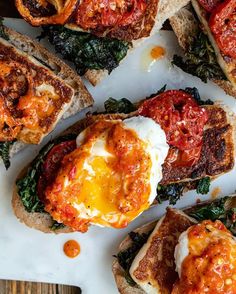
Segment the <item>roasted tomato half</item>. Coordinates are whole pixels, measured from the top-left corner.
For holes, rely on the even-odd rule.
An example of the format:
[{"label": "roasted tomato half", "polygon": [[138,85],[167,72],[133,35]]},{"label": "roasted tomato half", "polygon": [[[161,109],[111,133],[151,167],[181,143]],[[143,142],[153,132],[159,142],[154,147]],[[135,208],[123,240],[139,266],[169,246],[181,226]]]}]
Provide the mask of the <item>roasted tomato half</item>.
[{"label": "roasted tomato half", "polygon": [[85,0],[79,5],[76,17],[76,21],[79,26],[86,30],[90,29],[94,29],[100,26],[104,27],[125,26],[129,25],[138,20],[142,17],[146,9],[147,5],[146,0],[130,0],[126,1],[122,0]]},{"label": "roasted tomato half", "polygon": [[70,17],[74,11],[78,3],[78,0],[33,0],[29,1],[19,0],[15,0],[16,6],[19,12],[25,20],[35,26],[45,25],[50,24],[65,24]]},{"label": "roasted tomato half", "polygon": [[213,11],[210,17],[209,21],[209,25],[218,45],[220,49],[224,54],[236,59],[236,0],[227,0],[219,4]]},{"label": "roasted tomato half", "polygon": [[212,11],[217,5],[218,4],[222,1],[220,0],[198,0],[199,4],[208,12],[212,12]]},{"label": "roasted tomato half", "polygon": [[151,99],[144,102],[139,109],[139,114],[145,116],[152,118],[158,123],[159,123],[166,134],[168,143],[169,144],[176,147],[181,150],[187,150],[197,146],[202,142],[204,125],[206,124],[208,117],[206,110],[198,105],[192,97],[192,96],[183,91],[173,90],[169,90]]},{"label": "roasted tomato half", "polygon": [[53,182],[56,176],[64,156],[76,149],[76,143],[75,139],[70,141],[66,141],[56,145],[51,149],[47,155],[42,167],[42,173],[40,177],[39,178],[37,186],[37,192],[40,199],[40,200],[44,202],[44,193],[47,186]]},{"label": "roasted tomato half", "polygon": [[191,95],[183,91],[173,90],[169,90],[151,99],[145,101],[138,110],[139,114],[154,119],[162,128],[166,134],[168,144],[177,148],[175,149],[170,149],[166,161],[172,165],[185,166],[190,166],[196,162],[200,157],[203,140],[203,135],[204,127],[208,119],[208,115],[205,109],[198,105]]}]

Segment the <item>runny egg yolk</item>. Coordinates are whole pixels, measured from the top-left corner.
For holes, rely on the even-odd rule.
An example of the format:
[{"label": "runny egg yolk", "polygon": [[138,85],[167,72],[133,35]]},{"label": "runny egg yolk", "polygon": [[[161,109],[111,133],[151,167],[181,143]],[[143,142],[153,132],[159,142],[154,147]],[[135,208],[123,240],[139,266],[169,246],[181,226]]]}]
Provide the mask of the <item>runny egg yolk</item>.
[{"label": "runny egg yolk", "polygon": [[150,178],[152,163],[149,152],[146,151],[147,145],[144,141],[140,139],[134,130],[126,128],[122,121],[98,121],[88,128],[83,136],[81,146],[71,153],[63,158],[61,167],[53,184],[47,188],[46,193],[47,202],[46,209],[52,216],[56,220],[76,230],[86,232],[90,223],[117,228],[123,228],[133,219],[150,206],[149,198],[151,189]]},{"label": "runny egg yolk", "polygon": [[[232,235],[220,221],[204,221],[200,224],[194,225],[187,231],[187,235],[183,236],[188,238],[188,254],[184,259],[181,266],[180,280],[175,283],[172,294],[201,294],[205,293],[214,294],[232,294],[236,293],[236,240]],[[178,246],[185,243],[185,241],[180,239]]]}]

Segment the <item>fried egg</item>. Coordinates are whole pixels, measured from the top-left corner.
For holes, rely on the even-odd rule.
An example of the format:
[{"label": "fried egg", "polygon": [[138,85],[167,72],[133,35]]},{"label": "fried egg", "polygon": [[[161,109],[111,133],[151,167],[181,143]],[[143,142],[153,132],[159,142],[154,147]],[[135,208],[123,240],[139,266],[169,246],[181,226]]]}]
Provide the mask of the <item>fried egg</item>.
[{"label": "fried egg", "polygon": [[214,222],[207,220],[199,224],[192,226],[180,235],[178,244],[175,249],[175,255],[176,271],[178,272],[180,280],[175,283],[172,294],[183,293],[212,293],[216,294],[225,293],[236,293],[236,239],[219,220]]},{"label": "fried egg", "polygon": [[46,191],[47,204],[46,209],[52,216],[56,220],[76,230],[84,232],[88,229],[89,224],[118,228],[123,228],[151,205],[156,196],[156,190],[158,183],[162,178],[162,165],[167,155],[169,147],[166,142],[166,137],[164,132],[159,125],[149,118],[138,116],[123,120],[109,120],[98,121],[78,135],[77,140],[77,149],[64,158],[60,169],[54,182]]}]

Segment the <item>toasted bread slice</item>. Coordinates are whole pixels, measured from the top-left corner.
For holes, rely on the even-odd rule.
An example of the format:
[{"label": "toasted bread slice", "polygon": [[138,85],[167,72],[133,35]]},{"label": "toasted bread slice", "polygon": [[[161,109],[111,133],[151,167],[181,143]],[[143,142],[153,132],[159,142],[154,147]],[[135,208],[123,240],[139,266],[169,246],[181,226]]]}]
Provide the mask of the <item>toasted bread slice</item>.
[{"label": "toasted bread slice", "polygon": [[157,224],[155,228],[145,244],[136,256],[131,266],[130,271],[131,276],[136,283],[147,293],[171,293],[172,286],[177,278],[177,274],[175,271],[175,265],[173,261],[175,246],[177,245],[180,234],[186,230],[197,221],[180,211],[174,209],[168,208],[166,214]]},{"label": "toasted bread slice", "polygon": [[[62,109],[51,125],[48,131],[51,131],[60,118],[66,118],[71,116],[75,114],[85,108],[93,104],[93,99],[89,92],[88,92],[81,79],[72,69],[58,58],[49,52],[43,47],[38,43],[32,40],[28,37],[21,34],[9,28],[3,26],[5,32],[8,37],[8,41],[2,40],[10,46],[14,46],[15,50],[20,50],[17,52],[22,52],[22,54],[37,63],[41,66],[48,69],[56,79],[63,82],[65,86],[73,90],[73,94],[66,104]],[[10,153],[11,157],[13,155],[25,146],[22,142],[18,141],[13,144]],[[47,133],[43,134],[45,135],[40,136],[39,141],[43,140],[42,139]],[[25,131],[22,137],[27,136]]]},{"label": "toasted bread slice", "polygon": [[[113,261],[112,270],[118,289],[121,294],[127,294],[164,293],[166,294],[171,293],[173,282],[177,276],[174,263],[174,248],[177,243],[179,234],[186,230],[189,226],[193,225],[196,221],[187,215],[191,213],[198,208],[203,207],[213,202],[211,201],[207,201],[182,210],[184,212],[177,210],[168,208],[165,216],[161,220],[149,223],[133,231],[140,234],[149,234],[152,232],[148,240],[136,256],[132,264],[130,271],[134,272],[137,270],[136,276],[140,274],[142,279],[137,280],[138,284],[131,285],[126,278],[128,276],[123,268],[122,268],[117,259]],[[133,242],[128,235],[121,243],[119,247],[119,252],[126,250],[132,246]],[[225,206],[226,209],[236,208],[236,196],[231,194],[231,197],[226,201]],[[147,288],[143,288],[138,286],[144,282],[149,284]]]},{"label": "toasted bread slice", "polygon": [[[213,149],[222,156],[219,162],[213,156],[209,155],[210,157],[209,163],[213,161],[211,175],[208,173],[210,177],[214,179],[217,176],[230,170],[234,164],[234,155],[236,143],[234,135],[236,131],[234,114],[227,109],[225,110],[217,106],[205,106],[211,110],[211,114],[207,128],[217,135],[217,140],[224,143],[219,143],[219,150]],[[17,188],[15,186],[12,200],[12,204],[15,214],[20,221],[24,222],[27,226],[32,227],[47,233],[54,232],[50,229],[52,221],[50,217],[41,218],[42,222],[38,224],[38,213],[28,213],[22,204],[21,198],[17,192]],[[84,119],[76,123],[60,135],[73,134],[77,135],[97,120],[106,119],[110,120],[123,119],[137,115],[137,111],[129,114],[109,114],[89,115]],[[173,182],[179,182],[194,181],[198,178],[204,177],[206,174],[206,165],[202,164],[198,166],[201,167],[199,174],[194,178],[189,178],[188,175],[190,171],[185,172],[186,178],[184,176],[184,172],[182,169],[181,179],[174,179]],[[166,168],[163,165],[163,178],[167,179],[171,177],[180,175],[180,171],[175,169],[175,174],[171,172]],[[209,147],[214,148],[210,136],[206,146],[206,154],[204,154],[204,159],[208,158]],[[30,165],[22,171],[18,177],[19,179],[26,175],[27,170]],[[56,233],[61,233],[59,229]]]},{"label": "toasted bread slice", "polygon": [[[169,19],[172,27],[178,39],[179,44],[183,49],[186,52],[188,48],[191,43],[192,36],[198,32],[199,26],[199,21],[196,17],[193,10],[191,4],[179,10],[174,16]],[[232,83],[232,78],[229,80],[224,80],[212,79],[212,81],[222,88],[227,94],[232,96],[236,98],[236,87]],[[223,62],[220,54],[218,54],[219,49],[216,53],[218,57],[219,63],[225,73],[229,77],[228,72],[231,72],[236,66],[231,60],[228,66],[224,60]],[[230,76],[232,76],[232,72]],[[209,34],[209,29],[208,32]]]}]

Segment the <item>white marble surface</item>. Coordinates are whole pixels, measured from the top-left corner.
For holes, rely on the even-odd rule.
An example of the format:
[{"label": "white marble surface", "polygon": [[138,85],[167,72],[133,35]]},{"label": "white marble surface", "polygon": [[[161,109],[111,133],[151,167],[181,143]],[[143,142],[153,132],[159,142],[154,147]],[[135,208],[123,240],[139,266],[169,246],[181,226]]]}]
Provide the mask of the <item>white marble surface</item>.
[{"label": "white marble surface", "polygon": [[[0,165],[0,274],[0,278],[61,283],[81,286],[83,293],[91,294],[112,294],[117,292],[111,271],[112,255],[116,253],[118,245],[125,235],[134,228],[151,220],[164,213],[166,204],[160,205],[151,209],[143,214],[126,229],[122,230],[103,229],[92,226],[87,234],[75,233],[67,235],[63,234],[58,236],[45,234],[28,228],[22,224],[14,217],[11,206],[12,189],[15,177],[22,167],[35,157],[39,147],[28,147],[13,159],[11,167],[7,172]],[[94,110],[102,109],[104,101],[111,96],[115,98],[127,97],[134,101],[149,95],[167,83],[169,88],[183,88],[187,86],[198,88],[202,97],[217,100],[223,100],[232,110],[236,111],[235,99],[225,95],[221,89],[211,83],[205,84],[198,79],[184,73],[178,69],[171,66],[169,57],[175,52],[179,51],[176,40],[172,32],[162,31],[159,35],[147,40],[124,61],[120,67],[98,86],[94,88],[88,84],[89,91],[94,95],[95,101]],[[161,45],[167,48],[167,56],[155,64],[149,73],[143,70],[141,64],[141,56],[149,44]],[[211,191],[216,187],[221,187],[221,195],[234,193],[236,189],[236,169],[212,182]],[[78,258],[70,259],[64,255],[62,249],[64,242],[72,238],[76,240],[81,244],[81,253]],[[5,24],[21,32],[34,37],[39,34],[39,30],[31,27],[21,20],[6,19]],[[203,197],[191,192],[182,197],[177,206],[182,207],[195,203],[196,198],[206,199],[210,195]],[[54,136],[78,119],[83,113],[60,124],[52,134]]]}]

